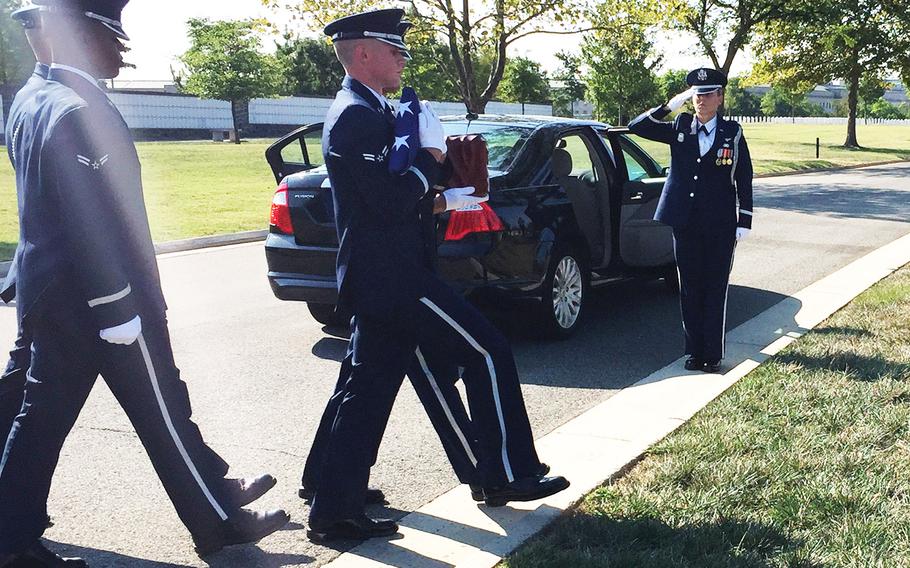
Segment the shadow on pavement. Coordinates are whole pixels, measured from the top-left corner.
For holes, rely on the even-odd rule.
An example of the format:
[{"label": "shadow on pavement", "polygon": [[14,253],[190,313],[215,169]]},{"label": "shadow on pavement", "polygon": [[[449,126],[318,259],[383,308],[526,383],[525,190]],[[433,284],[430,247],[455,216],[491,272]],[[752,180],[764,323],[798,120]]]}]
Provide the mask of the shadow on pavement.
[{"label": "shadow on pavement", "polygon": [[[301,554],[286,554],[266,552],[254,545],[241,545],[226,548],[215,554],[206,557],[203,562],[214,568],[230,568],[242,566],[246,568],[278,568],[310,563],[314,561],[313,557]],[[121,568],[188,568],[187,564],[177,564],[144,559],[104,550],[81,547],[45,540],[49,548],[63,556],[74,556],[83,558],[90,567]]]},{"label": "shadow on pavement", "polygon": [[[516,358],[522,383],[576,388],[613,389],[623,388],[663,367],[682,356],[684,348],[678,297],[658,281],[630,280],[594,290],[583,325],[574,336],[565,340],[546,339],[538,333],[539,325],[534,319],[534,312],[520,302],[501,302],[481,301],[479,307],[511,341]],[[729,288],[726,328],[730,330],[785,299],[785,295],[765,290],[734,285]],[[348,340],[337,337],[324,337],[315,343],[311,352],[321,359],[341,361],[346,353]],[[795,310],[786,321],[779,322],[781,327],[792,329]]]}]

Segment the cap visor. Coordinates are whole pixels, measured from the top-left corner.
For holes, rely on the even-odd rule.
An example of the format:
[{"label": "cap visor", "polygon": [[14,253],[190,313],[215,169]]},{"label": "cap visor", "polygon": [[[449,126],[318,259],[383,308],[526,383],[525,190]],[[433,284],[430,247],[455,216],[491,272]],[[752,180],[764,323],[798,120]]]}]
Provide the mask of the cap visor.
[{"label": "cap visor", "polygon": [[695,94],[709,94],[720,90],[722,87],[718,85],[713,85],[709,86],[695,86]]},{"label": "cap visor", "polygon": [[117,26],[106,22],[102,22],[105,27],[106,27],[115,33],[115,35],[121,39],[128,41],[130,40],[129,36],[124,32],[121,26]]},{"label": "cap visor", "polygon": [[39,6],[30,5],[16,10],[10,14],[11,18],[17,21],[24,21],[30,18],[36,14],[40,10]]},{"label": "cap visor", "polygon": [[405,52],[407,51],[407,47],[402,41],[392,40],[384,38],[374,38],[369,39],[374,39],[394,46]]}]

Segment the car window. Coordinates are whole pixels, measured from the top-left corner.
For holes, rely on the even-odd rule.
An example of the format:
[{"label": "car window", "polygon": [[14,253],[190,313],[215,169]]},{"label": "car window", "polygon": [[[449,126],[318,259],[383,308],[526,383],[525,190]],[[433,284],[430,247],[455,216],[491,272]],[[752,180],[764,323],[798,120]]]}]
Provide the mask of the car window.
[{"label": "car window", "polygon": [[[317,129],[308,133],[298,142],[294,142],[290,143],[281,150],[281,155],[282,161],[286,164],[303,166],[307,164],[314,166],[322,165],[324,163],[321,146],[321,139],[322,133],[321,129]],[[306,157],[304,154],[304,146],[306,149]]]},{"label": "car window", "polygon": [[446,135],[481,134],[487,143],[489,158],[489,169],[507,172],[534,129],[527,127],[514,125],[476,121],[466,122],[460,121],[458,122],[444,122],[443,126]]},{"label": "car window", "polygon": [[[635,142],[642,139],[638,136],[634,142],[630,135],[623,134],[619,136],[620,146],[622,150],[626,165],[629,180],[632,181],[649,178],[663,177],[662,165],[660,165]],[[663,144],[661,146],[667,147],[667,145]]]},{"label": "car window", "polygon": [[595,176],[595,169],[588,146],[580,135],[575,134],[564,137],[557,142],[557,147],[565,149],[570,155],[572,159],[572,170],[570,175],[574,177],[580,177],[584,175]]}]

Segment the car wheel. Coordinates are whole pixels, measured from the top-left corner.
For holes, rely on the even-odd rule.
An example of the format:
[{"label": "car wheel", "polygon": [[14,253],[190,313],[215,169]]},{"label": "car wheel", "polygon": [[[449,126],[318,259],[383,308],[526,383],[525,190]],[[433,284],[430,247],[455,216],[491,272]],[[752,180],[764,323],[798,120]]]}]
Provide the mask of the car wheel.
[{"label": "car wheel", "polygon": [[314,319],[318,322],[325,325],[334,326],[346,325],[348,323],[342,314],[335,313],[335,304],[323,304],[307,302],[307,308]]},{"label": "car wheel", "polygon": [[555,338],[567,338],[575,332],[583,316],[589,295],[590,274],[578,254],[570,250],[562,250],[552,256],[543,288],[540,309],[540,315],[545,335]]}]

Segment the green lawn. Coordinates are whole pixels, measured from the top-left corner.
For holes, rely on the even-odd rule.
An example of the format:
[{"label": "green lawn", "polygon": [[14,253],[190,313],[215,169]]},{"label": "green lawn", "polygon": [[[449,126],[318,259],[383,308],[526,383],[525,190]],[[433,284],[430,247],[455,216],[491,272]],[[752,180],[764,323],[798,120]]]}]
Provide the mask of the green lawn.
[{"label": "green lawn", "polygon": [[[206,142],[147,142],[138,144],[146,196],[154,240],[159,241],[266,228],[270,198],[275,185],[262,153],[272,140],[252,140],[240,145]],[[836,146],[843,142],[845,127],[837,125],[820,126],[747,124],[746,133],[758,173],[853,164],[894,159],[910,159],[910,127],[859,125],[859,141],[870,149],[849,152]],[[14,183],[11,167],[6,159],[0,159],[0,259],[10,258],[18,237]],[[667,146],[643,142],[661,162],[667,163]],[[821,160],[814,160],[814,138],[820,136],[823,143]]]},{"label": "green lawn", "polygon": [[[240,144],[201,142],[146,142],[136,144],[143,168],[143,183],[153,236],[157,242],[191,237],[267,228],[270,201],[276,185],[264,157],[264,151],[273,140],[254,140]],[[0,160],[0,259],[9,259],[19,237],[13,172],[6,158]]]},{"label": "green lawn", "polygon": [[801,339],[759,367],[646,454],[629,473],[589,494],[582,503],[500,565],[509,568],[673,567],[678,568],[789,567],[813,568],[910,567],[910,290],[910,264],[866,292]]}]

